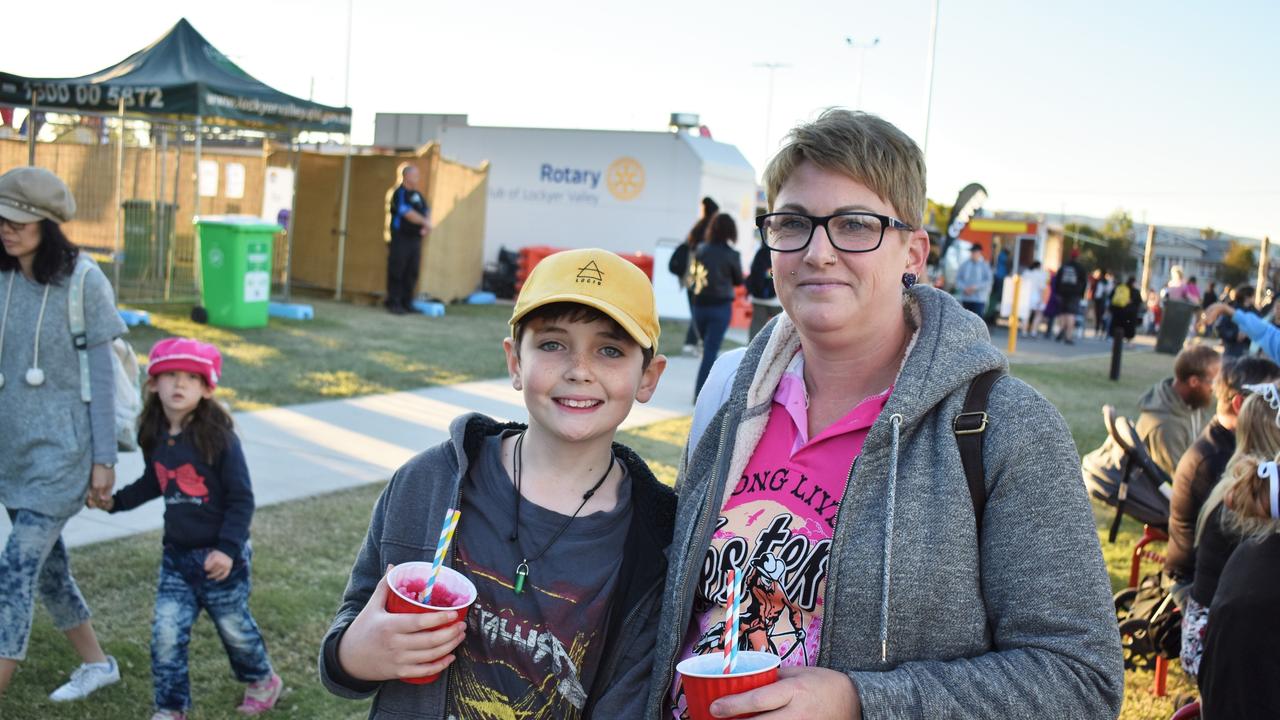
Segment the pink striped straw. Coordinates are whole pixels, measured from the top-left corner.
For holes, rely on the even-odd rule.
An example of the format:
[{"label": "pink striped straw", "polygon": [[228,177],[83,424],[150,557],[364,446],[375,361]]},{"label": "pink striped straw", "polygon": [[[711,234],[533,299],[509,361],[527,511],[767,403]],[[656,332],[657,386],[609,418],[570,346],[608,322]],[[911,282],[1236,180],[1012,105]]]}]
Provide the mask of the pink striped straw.
[{"label": "pink striped straw", "polygon": [[726,607],[724,638],[724,655],[723,674],[727,675],[732,673],[736,667],[738,651],[738,644],[740,605],[741,598],[737,582],[736,570],[732,568],[728,571],[727,581],[729,592]]}]

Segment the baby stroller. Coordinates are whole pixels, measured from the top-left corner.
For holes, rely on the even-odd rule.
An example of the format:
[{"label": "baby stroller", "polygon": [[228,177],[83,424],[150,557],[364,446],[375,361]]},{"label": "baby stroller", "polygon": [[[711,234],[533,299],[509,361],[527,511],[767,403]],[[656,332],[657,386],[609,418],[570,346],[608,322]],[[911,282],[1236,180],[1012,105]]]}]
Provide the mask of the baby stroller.
[{"label": "baby stroller", "polygon": [[1167,529],[1172,482],[1168,474],[1156,465],[1133,426],[1126,418],[1116,415],[1115,408],[1107,404],[1102,411],[1109,438],[1101,447],[1085,456],[1082,461],[1083,480],[1090,495],[1115,508],[1116,512],[1108,537],[1110,542],[1115,542],[1122,518],[1126,514],[1163,534]]},{"label": "baby stroller", "polygon": [[1153,669],[1156,675],[1155,692],[1159,697],[1165,694],[1168,659],[1178,657],[1181,619],[1179,610],[1161,581],[1159,571],[1140,580],[1143,559],[1163,565],[1164,557],[1148,547],[1166,540],[1172,482],[1167,473],[1157,466],[1131,423],[1108,405],[1103,408],[1104,423],[1108,432],[1108,442],[1085,458],[1082,464],[1082,474],[1090,494],[1117,509],[1108,536],[1109,542],[1115,543],[1121,521],[1126,514],[1144,523],[1143,535],[1132,552],[1128,587],[1116,593],[1113,598],[1123,646],[1126,667],[1133,669]]}]

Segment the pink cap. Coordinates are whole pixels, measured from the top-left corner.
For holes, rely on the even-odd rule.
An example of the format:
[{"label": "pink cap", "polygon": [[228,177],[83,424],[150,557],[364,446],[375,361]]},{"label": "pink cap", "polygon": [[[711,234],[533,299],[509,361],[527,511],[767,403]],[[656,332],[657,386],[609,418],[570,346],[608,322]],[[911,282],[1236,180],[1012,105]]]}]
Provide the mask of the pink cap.
[{"label": "pink cap", "polygon": [[149,355],[148,374],[152,376],[171,371],[185,371],[202,376],[209,388],[216,388],[221,372],[222,357],[215,345],[188,338],[177,337],[161,340],[154,345]]}]

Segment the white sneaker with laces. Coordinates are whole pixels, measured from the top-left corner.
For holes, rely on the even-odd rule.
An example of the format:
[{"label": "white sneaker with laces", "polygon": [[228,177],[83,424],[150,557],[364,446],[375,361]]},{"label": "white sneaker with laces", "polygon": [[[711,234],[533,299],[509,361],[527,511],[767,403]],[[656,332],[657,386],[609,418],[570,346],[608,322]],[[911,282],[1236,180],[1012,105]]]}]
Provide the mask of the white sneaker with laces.
[{"label": "white sneaker with laces", "polygon": [[120,677],[118,665],[114,657],[108,655],[106,663],[85,663],[73,671],[69,681],[50,694],[50,700],[57,702],[64,702],[83,699],[96,690],[119,681]]}]

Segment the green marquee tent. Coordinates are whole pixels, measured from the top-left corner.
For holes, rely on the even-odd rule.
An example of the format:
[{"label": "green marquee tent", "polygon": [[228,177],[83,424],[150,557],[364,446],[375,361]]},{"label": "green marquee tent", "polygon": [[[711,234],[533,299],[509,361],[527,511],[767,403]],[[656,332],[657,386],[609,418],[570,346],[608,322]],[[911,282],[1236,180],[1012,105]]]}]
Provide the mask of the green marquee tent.
[{"label": "green marquee tent", "polygon": [[244,125],[344,133],[350,133],[351,109],[332,107],[294,97],[270,87],[246,73],[197,32],[186,19],[181,19],[162,38],[117,64],[90,75],[73,78],[31,78],[0,72],[0,102],[49,110],[111,112],[121,111],[131,114],[220,118]]}]

